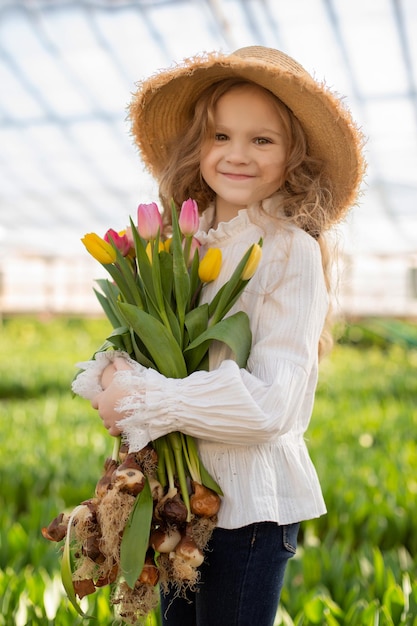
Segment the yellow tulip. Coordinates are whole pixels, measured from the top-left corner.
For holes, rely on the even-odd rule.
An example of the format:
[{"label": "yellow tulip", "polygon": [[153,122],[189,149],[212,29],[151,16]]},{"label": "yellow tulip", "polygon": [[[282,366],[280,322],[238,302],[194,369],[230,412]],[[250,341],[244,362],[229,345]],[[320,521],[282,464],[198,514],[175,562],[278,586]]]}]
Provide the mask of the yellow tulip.
[{"label": "yellow tulip", "polygon": [[241,279],[245,281],[251,279],[255,272],[258,266],[262,256],[262,249],[260,244],[254,244],[251,253],[245,266],[242,272]]},{"label": "yellow tulip", "polygon": [[105,265],[111,264],[116,261],[116,252],[111,244],[107,242],[95,233],[87,233],[81,240],[87,250],[96,260]]},{"label": "yellow tulip", "polygon": [[[147,254],[151,264],[152,264],[153,250],[153,242],[148,242],[148,243],[146,247],[146,252]],[[160,241],[159,240],[158,252],[164,251],[165,249],[164,243]]]},{"label": "yellow tulip", "polygon": [[218,276],[221,268],[222,256],[221,250],[217,248],[209,248],[204,256],[200,262],[198,271],[199,277],[201,281],[206,283],[215,280]]}]

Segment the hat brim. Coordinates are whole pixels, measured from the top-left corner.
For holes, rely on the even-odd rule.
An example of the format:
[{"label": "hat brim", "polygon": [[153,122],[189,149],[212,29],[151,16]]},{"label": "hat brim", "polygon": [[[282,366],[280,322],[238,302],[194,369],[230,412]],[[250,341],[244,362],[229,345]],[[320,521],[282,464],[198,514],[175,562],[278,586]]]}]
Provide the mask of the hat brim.
[{"label": "hat brim", "polygon": [[261,47],[248,47],[227,56],[215,53],[195,57],[168,70],[159,73],[140,84],[130,106],[130,116],[132,123],[132,133],[145,164],[157,179],[170,158],[169,147],[174,139],[188,126],[192,117],[196,101],[209,86],[224,79],[236,77],[253,82],[270,91],[288,106],[301,123],[307,138],[309,153],[322,161],[326,176],[331,183],[334,205],[334,212],[329,221],[337,222],[356,200],[364,169],[364,163],[362,153],[363,137],[341,100],[322,84],[317,82],[297,63],[282,52]]}]

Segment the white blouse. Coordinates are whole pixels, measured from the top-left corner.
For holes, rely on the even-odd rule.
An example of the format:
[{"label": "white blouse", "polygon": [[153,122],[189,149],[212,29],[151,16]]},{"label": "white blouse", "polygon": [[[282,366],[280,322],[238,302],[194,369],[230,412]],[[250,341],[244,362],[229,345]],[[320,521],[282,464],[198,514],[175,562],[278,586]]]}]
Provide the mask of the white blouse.
[{"label": "white blouse", "polygon": [[[252,332],[252,346],[246,369],[239,369],[226,345],[214,343],[210,349],[210,371],[198,371],[183,379],[168,379],[154,370],[146,369],[130,360],[132,369],[115,374],[127,394],[119,407],[120,411],[127,411],[129,416],[118,422],[132,451],[139,450],[150,441],[173,431],[179,431],[196,437],[202,462],[223,490],[224,495],[218,517],[219,527],[230,529],[261,521],[273,521],[286,524],[320,516],[326,511],[317,475],[308,453],[304,439],[312,411],[318,372],[318,344],[328,307],[328,296],[324,281],[320,250],[316,241],[302,230],[271,214],[277,211],[277,199],[273,197],[262,203],[263,211],[257,205],[240,211],[237,217],[206,232],[212,216],[209,209],[201,220],[201,230],[197,235],[203,247],[219,247],[222,252],[222,268],[218,278],[204,287],[203,298],[209,302],[219,288],[230,276],[248,247],[263,237],[262,260],[255,274],[228,315],[242,309],[248,314]],[[99,353],[94,361],[78,364],[85,370],[73,383],[74,392],[91,400],[100,389],[100,373],[116,353]]]}]

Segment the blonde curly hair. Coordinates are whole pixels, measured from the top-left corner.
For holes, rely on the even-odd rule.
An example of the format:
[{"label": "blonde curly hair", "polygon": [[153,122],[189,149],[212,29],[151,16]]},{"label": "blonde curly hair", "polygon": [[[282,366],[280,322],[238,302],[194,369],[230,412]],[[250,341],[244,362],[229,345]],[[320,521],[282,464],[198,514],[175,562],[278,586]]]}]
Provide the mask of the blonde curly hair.
[{"label": "blonde curly hair", "polygon": [[[173,200],[178,209],[185,198],[191,197],[197,201],[201,214],[215,199],[215,194],[202,177],[200,170],[201,149],[205,142],[214,136],[214,113],[216,104],[221,97],[232,89],[244,86],[253,86],[264,91],[273,102],[280,118],[286,135],[288,148],[287,161],[281,186],[278,190],[281,194],[283,210],[288,220],[304,230],[317,240],[321,250],[324,275],[328,292],[331,290],[330,272],[332,265],[332,256],[324,233],[331,225],[328,218],[332,213],[332,191],[330,181],[325,179],[321,162],[309,156],[306,136],[300,123],[287,106],[271,93],[259,86],[244,80],[231,78],[212,85],[202,94],[196,105],[192,122],[181,136],[176,138],[168,148],[170,156],[169,162],[159,177],[159,189],[161,202],[164,208],[164,223],[169,226],[171,215],[170,205]],[[333,343],[331,330],[332,319],[329,311],[319,345],[319,357],[330,351]]]}]

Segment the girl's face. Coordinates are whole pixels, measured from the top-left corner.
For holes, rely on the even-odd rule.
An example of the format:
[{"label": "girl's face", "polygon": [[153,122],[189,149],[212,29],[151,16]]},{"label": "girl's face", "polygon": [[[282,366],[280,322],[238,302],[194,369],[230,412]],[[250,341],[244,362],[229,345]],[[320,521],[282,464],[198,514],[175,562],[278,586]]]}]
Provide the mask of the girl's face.
[{"label": "girl's face", "polygon": [[203,178],[216,195],[216,210],[219,221],[226,221],[235,216],[240,209],[270,196],[281,186],[286,162],[287,142],[283,125],[272,95],[259,87],[250,85],[244,85],[233,88],[220,97],[214,109],[215,136],[203,143],[200,167]]}]

